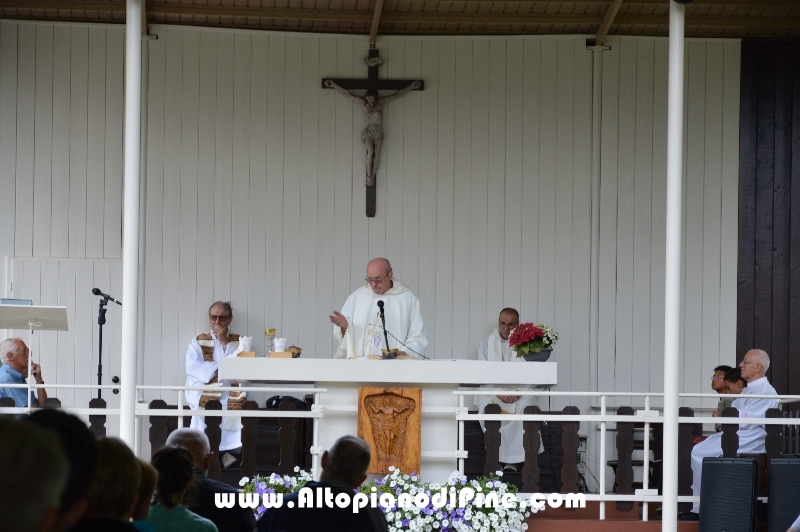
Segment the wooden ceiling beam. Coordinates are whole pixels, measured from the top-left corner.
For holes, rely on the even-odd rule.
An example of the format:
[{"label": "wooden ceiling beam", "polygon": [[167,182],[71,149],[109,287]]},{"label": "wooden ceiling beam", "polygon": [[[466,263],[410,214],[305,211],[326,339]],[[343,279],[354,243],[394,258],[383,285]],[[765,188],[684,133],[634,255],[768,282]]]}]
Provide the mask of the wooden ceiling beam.
[{"label": "wooden ceiling beam", "polygon": [[378,28],[379,27],[384,0],[376,0],[370,31],[369,43],[372,48],[376,44]]},{"label": "wooden ceiling beam", "polygon": [[[800,17],[776,17],[772,18],[758,17],[728,17],[706,16],[691,16],[687,14],[685,24],[687,26],[733,26],[745,28],[768,27],[772,28],[785,27],[800,29]],[[669,21],[668,16],[654,15],[622,15],[615,18],[615,24],[620,25],[668,25]]]},{"label": "wooden ceiling beam", "polygon": [[51,0],[0,0],[0,8],[13,9],[54,10],[104,11],[102,12],[118,12],[125,13],[126,9],[125,3],[121,2],[112,2],[107,0],[99,1],[81,1],[71,2]]},{"label": "wooden ceiling beam", "polygon": [[187,4],[159,4],[155,5],[151,4],[149,8],[150,13],[186,15],[248,17],[266,18],[312,20],[354,21],[371,23],[374,15],[367,11],[353,10],[295,9],[291,8],[243,7],[206,6]]},{"label": "wooden ceiling beam", "polygon": [[613,0],[606,12],[603,22],[597,32],[595,40],[595,46],[602,46],[605,38],[608,33],[621,6],[623,0]]}]

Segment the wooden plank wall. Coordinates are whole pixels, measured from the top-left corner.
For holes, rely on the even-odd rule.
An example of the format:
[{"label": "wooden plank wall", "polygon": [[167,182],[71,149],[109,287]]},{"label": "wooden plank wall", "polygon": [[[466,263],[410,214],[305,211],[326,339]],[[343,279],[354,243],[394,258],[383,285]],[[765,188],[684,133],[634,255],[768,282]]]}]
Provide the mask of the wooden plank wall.
[{"label": "wooden plank wall", "polygon": [[742,46],[739,207],[739,217],[737,361],[751,348],[761,348],[770,353],[773,362],[768,375],[779,394],[800,394],[800,381],[793,377],[800,368],[800,233],[800,42],[745,42]]},{"label": "wooden plank wall", "polygon": [[[236,330],[253,335],[256,350],[264,351],[263,327],[274,327],[309,356],[329,357],[335,348],[327,318],[362,281],[367,260],[384,255],[391,259],[398,276],[420,296],[433,358],[475,358],[479,340],[490,332],[501,307],[516,306],[524,319],[550,323],[562,334],[556,349],[560,390],[661,390],[667,49],[664,39],[610,39],[604,62],[601,205],[591,206],[591,56],[582,37],[510,38],[386,38],[379,41],[385,77],[423,78],[427,88],[390,103],[385,110],[386,139],[378,180],[377,217],[364,216],[362,111],[333,91],[318,88],[322,77],[366,77],[364,38],[157,27],[158,39],[149,43],[143,337],[145,384],[182,384],[185,349],[190,338],[206,326],[206,306],[215,299],[232,300]],[[56,285],[75,321],[67,343],[57,342],[59,356],[93,351],[92,300],[77,305],[92,283],[114,289],[119,264],[122,86],[122,31],[116,27],[1,22],[0,31],[0,215],[7,230],[0,233],[0,255],[10,258],[14,286],[7,282],[2,293],[24,298]],[[698,40],[687,43],[687,157],[685,293],[685,391],[705,391],[708,368],[733,359],[736,236],[739,43]],[[601,209],[600,353],[597,383],[589,379],[590,240],[592,207]],[[71,382],[72,374],[61,358],[56,363],[59,382]]]},{"label": "wooden plank wall", "polygon": [[[598,373],[599,388],[641,392],[663,390],[663,283],[665,258],[667,45],[666,39],[610,39],[611,50],[604,54],[600,270],[600,341]],[[736,252],[737,188],[737,165],[732,156],[737,152],[740,44],[735,41],[686,40],[685,176],[683,203],[683,266],[682,379],[684,391],[708,392],[708,376],[715,365],[734,362],[735,285],[737,273],[732,259]]]}]

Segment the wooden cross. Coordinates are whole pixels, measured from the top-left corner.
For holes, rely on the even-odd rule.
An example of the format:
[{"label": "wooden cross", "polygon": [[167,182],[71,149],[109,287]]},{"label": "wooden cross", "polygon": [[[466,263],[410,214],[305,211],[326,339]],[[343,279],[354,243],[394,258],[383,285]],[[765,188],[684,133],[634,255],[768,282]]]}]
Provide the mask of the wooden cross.
[{"label": "wooden cross", "polygon": [[[424,83],[420,80],[385,80],[378,79],[378,68],[382,63],[377,49],[370,47],[369,55],[365,60],[368,65],[368,79],[335,79],[327,78],[322,80],[322,89],[335,88],[342,89],[345,94],[363,105],[368,116],[367,121],[367,127],[362,135],[362,139],[367,145],[367,170],[366,215],[374,218],[376,207],[376,191],[375,174],[382,144],[383,131],[380,122],[376,125],[370,119],[369,105],[362,100],[369,97],[377,98],[378,90],[398,91],[397,98],[409,90],[424,90]],[[391,95],[378,101],[377,114],[380,118],[383,101],[387,101],[396,95]],[[356,96],[350,92],[354,90],[366,90],[364,97]],[[411,85],[416,83],[419,84],[412,89]],[[373,138],[367,138],[368,131]],[[377,164],[371,165],[372,159]],[[372,167],[372,175],[369,174]]]}]

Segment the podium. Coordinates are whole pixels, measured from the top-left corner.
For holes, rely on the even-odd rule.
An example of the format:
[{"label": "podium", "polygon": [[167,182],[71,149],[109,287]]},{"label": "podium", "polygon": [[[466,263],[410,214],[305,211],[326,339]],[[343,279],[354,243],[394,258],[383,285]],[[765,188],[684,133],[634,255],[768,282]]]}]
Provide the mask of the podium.
[{"label": "podium", "polygon": [[[410,360],[314,359],[307,358],[289,359],[227,357],[220,360],[219,379],[262,384],[310,384],[328,390],[320,395],[323,417],[319,419],[319,445],[327,450],[340,437],[347,434],[357,435],[357,406],[360,386],[419,387],[422,391],[421,478],[425,481],[444,482],[457,467],[458,423],[455,416],[459,398],[452,393],[463,386],[495,385],[500,388],[531,385],[550,386],[557,384],[557,362],[533,362],[516,364],[470,360]],[[464,402],[465,410],[473,406],[472,397],[467,397]]]},{"label": "podium", "polygon": [[67,331],[68,327],[66,307],[52,306],[14,305],[5,305],[0,305],[0,329],[28,329],[31,333],[35,330]]}]

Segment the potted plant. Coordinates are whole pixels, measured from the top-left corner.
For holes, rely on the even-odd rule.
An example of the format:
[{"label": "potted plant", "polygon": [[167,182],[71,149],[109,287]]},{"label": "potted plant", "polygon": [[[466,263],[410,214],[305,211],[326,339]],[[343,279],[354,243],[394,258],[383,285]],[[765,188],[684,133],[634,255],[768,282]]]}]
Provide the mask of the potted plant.
[{"label": "potted plant", "polygon": [[509,336],[508,342],[510,347],[517,353],[517,357],[522,357],[528,361],[545,361],[551,356],[553,345],[558,341],[558,334],[551,326],[544,324],[520,323],[514,328]]}]

